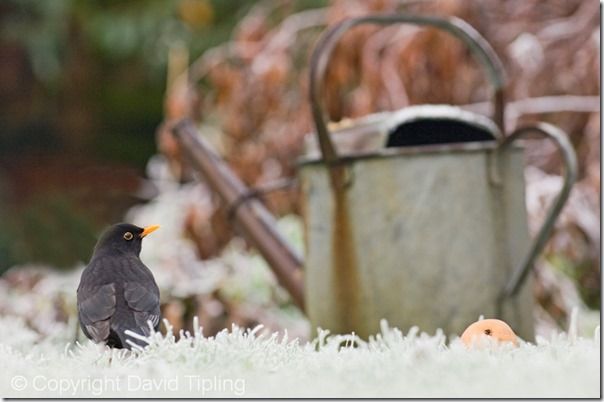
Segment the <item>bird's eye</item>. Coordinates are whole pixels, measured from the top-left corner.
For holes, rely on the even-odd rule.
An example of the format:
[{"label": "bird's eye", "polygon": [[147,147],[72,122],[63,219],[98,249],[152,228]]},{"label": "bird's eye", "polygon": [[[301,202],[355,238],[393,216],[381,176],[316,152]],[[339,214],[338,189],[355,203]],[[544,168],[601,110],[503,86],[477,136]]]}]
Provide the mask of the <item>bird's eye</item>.
[{"label": "bird's eye", "polygon": [[132,240],[134,236],[133,235],[131,232],[126,232],[123,236],[124,239],[128,241]]}]

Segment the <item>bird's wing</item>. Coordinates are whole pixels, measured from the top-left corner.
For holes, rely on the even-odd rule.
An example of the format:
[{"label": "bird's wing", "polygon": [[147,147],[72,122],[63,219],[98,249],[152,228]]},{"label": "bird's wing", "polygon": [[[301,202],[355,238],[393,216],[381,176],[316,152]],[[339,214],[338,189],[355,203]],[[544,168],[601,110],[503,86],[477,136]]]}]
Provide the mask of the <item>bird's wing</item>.
[{"label": "bird's wing", "polygon": [[77,300],[80,321],[83,329],[91,339],[97,342],[103,342],[108,338],[110,330],[110,318],[115,313],[116,307],[116,297],[115,284],[114,283],[88,288],[78,289]]},{"label": "bird's wing", "polygon": [[157,329],[159,324],[160,312],[159,293],[156,288],[150,289],[137,282],[126,282],[124,285],[124,297],[128,306],[133,310],[135,321],[140,330],[147,337],[150,333],[150,328],[146,321],[151,321],[153,328]]}]

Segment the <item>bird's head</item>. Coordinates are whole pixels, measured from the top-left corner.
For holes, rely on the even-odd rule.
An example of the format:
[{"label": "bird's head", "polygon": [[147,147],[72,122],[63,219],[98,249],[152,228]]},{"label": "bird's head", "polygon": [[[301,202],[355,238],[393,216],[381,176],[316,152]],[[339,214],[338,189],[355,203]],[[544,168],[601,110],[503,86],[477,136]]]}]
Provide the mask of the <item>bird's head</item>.
[{"label": "bird's head", "polygon": [[94,250],[95,255],[114,252],[119,252],[139,256],[141,249],[142,239],[149,234],[159,228],[158,224],[142,228],[132,224],[124,223],[120,223],[110,227],[102,234],[97,243]]}]

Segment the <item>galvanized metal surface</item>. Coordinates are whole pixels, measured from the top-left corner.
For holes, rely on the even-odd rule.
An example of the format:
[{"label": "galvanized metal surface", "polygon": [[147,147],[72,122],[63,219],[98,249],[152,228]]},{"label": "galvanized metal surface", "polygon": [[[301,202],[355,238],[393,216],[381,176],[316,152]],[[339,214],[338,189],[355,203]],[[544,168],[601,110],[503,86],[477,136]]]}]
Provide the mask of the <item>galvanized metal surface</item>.
[{"label": "galvanized metal surface", "polygon": [[[502,288],[510,277],[519,257],[527,253],[529,241],[524,199],[522,150],[513,148],[506,151],[500,162],[503,184],[495,188],[490,182],[489,167],[492,152],[471,152],[418,154],[395,158],[379,158],[349,161],[347,165],[351,175],[341,200],[332,194],[328,170],[320,164],[305,164],[300,171],[305,201],[304,215],[307,232],[307,250],[305,264],[305,291],[308,315],[314,328],[318,326],[338,333],[354,331],[365,337],[378,331],[381,317],[405,331],[415,324],[427,332],[442,328],[448,333],[460,333],[481,315],[494,317]],[[524,286],[516,298],[505,302],[503,318],[525,339],[533,339],[531,288]]]},{"label": "galvanized metal surface", "polygon": [[[504,74],[500,60],[482,36],[462,20],[405,15],[376,15],[345,20],[326,32],[319,41],[312,54],[310,76],[310,98],[321,159],[306,158],[302,165],[302,182],[305,195],[307,235],[306,283],[307,311],[313,325],[339,332],[354,331],[364,336],[377,332],[380,318],[387,318],[392,324],[405,329],[416,324],[426,331],[441,328],[450,333],[459,333],[481,314],[506,319],[523,338],[533,339],[532,296],[525,282],[530,265],[541,250],[572,184],[572,169],[567,154],[572,153],[563,135],[542,128],[542,133],[557,141],[565,157],[567,180],[538,237],[530,248],[524,199],[523,163],[520,152],[510,145],[519,134],[510,139],[504,139]],[[447,31],[466,43],[484,67],[493,86],[493,122],[482,123],[484,130],[492,133],[497,142],[439,145],[414,149],[380,150],[340,155],[328,131],[320,99],[323,78],[332,52],[343,33],[354,26],[368,23],[383,24],[402,23],[433,26]],[[431,118],[431,113],[421,117],[416,111],[395,112],[392,124],[369,120],[359,132],[363,137],[383,137],[384,132],[407,119]],[[462,119],[462,113],[456,112],[452,119]],[[363,139],[366,144],[377,143]]]},{"label": "galvanized metal surface", "polygon": [[[273,220],[261,203],[253,199],[238,203],[249,192],[199,134],[191,122],[184,121],[174,130],[188,157],[228,205],[237,205],[234,216],[244,233],[267,259],[281,283],[290,293],[297,304],[305,309],[313,325],[339,332],[355,332],[363,336],[376,333],[381,317],[404,330],[415,324],[430,332],[442,327],[447,333],[459,333],[481,314],[503,318],[525,339],[533,339],[531,280],[525,284],[527,261],[539,253],[547,228],[530,248],[525,213],[522,149],[512,142],[530,129],[521,130],[502,146],[494,142],[451,144],[423,147],[395,148],[340,158],[345,192],[332,192],[329,171],[321,161],[313,160],[301,165],[307,250],[306,283],[302,285],[301,260],[276,231]],[[570,145],[561,141],[565,154],[567,182],[546,222],[552,222],[564,202],[575,176],[576,164]],[[500,298],[503,286],[514,282],[512,297]],[[551,128],[540,126],[541,130],[551,132]]]},{"label": "galvanized metal surface", "polygon": [[[534,339],[532,283],[527,275],[568,195],[576,174],[574,153],[564,134],[550,126],[540,125],[503,137],[503,72],[499,59],[480,35],[462,20],[402,15],[382,15],[345,20],[323,36],[312,55],[310,95],[321,157],[310,155],[300,165],[306,233],[305,287],[301,283],[301,260],[274,229],[274,222],[262,204],[246,196],[249,192],[197,133],[191,123],[183,123],[175,129],[179,141],[195,166],[234,211],[234,219],[271,265],[279,280],[309,317],[313,328],[320,327],[338,333],[354,331],[363,337],[376,333],[382,318],[405,331],[416,325],[430,333],[441,327],[447,334],[458,333],[481,315],[505,319],[523,339]],[[486,69],[493,85],[493,122],[458,112],[449,106],[442,106],[451,117],[475,123],[494,135],[495,141],[383,149],[379,147],[389,129],[407,119],[428,118],[411,110],[368,117],[346,131],[358,134],[360,140],[343,154],[330,138],[319,101],[320,86],[330,54],[340,36],[349,28],[364,23],[390,24],[396,21],[435,26],[453,34],[467,43]],[[513,141],[532,129],[556,141],[562,151],[565,164],[565,184],[536,240],[530,246],[525,207],[522,149],[512,145]],[[369,149],[356,149],[357,144],[370,145]]]},{"label": "galvanized metal surface", "polygon": [[[422,154],[423,148],[414,155],[389,159],[383,150],[375,150],[374,155],[340,156],[329,134],[320,101],[321,87],[327,65],[336,43],[346,30],[361,24],[377,24],[408,23],[437,27],[452,34],[467,44],[486,70],[493,86],[493,117],[500,129],[490,129],[494,137],[500,139],[504,120],[504,77],[502,65],[489,44],[470,26],[461,20],[407,15],[377,15],[346,20],[325,32],[312,53],[310,76],[310,100],[323,164],[306,163],[302,170],[306,206],[308,250],[306,264],[306,288],[308,314],[313,324],[339,332],[355,331],[364,337],[377,331],[380,318],[391,319],[392,324],[407,327],[415,323],[426,329],[441,327],[457,333],[478,316],[475,303],[466,304],[475,314],[459,314],[436,307],[447,304],[444,299],[432,297],[433,303],[425,303],[424,292],[441,284],[446,298],[452,296],[446,285],[448,277],[440,272],[448,267],[440,238],[433,242],[432,237],[452,236],[464,227],[462,220],[476,218],[484,220],[490,216],[485,206],[489,193],[478,194],[466,217],[453,206],[447,213],[446,201],[460,202],[471,193],[475,183],[471,180],[464,181],[463,161],[483,166],[467,166],[486,180],[488,164],[481,160],[488,153]],[[498,286],[478,287],[476,299],[487,305],[482,313],[495,312],[502,284]],[[454,265],[465,265],[474,254],[468,247],[475,242],[460,241],[450,254]],[[497,247],[487,247],[483,257],[479,256],[469,265],[496,264]],[[366,136],[381,136],[388,125],[378,121],[360,132]],[[488,233],[493,238],[494,223],[487,222],[486,227],[474,233],[476,242]],[[398,120],[415,117],[416,113],[404,111],[394,115]],[[433,198],[426,198],[425,182],[432,186]],[[380,232],[393,230],[394,236],[380,238]],[[415,274],[406,266],[410,263],[420,268]],[[532,338],[532,328],[526,328],[524,332]],[[406,241],[401,240],[404,226]],[[404,268],[396,270],[402,260]],[[485,289],[493,294],[485,297]],[[486,127],[494,126],[490,121]]]}]

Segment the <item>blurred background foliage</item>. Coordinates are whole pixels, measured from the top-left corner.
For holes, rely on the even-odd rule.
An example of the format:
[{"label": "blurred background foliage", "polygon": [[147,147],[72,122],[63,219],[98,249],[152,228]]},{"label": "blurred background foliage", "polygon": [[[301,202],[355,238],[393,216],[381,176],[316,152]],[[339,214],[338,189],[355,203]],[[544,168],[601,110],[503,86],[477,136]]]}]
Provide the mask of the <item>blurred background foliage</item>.
[{"label": "blurred background foliage", "polygon": [[[136,191],[143,185],[145,163],[155,151],[154,131],[163,117],[162,103],[165,89],[167,61],[170,47],[181,42],[194,58],[211,47],[228,39],[235,24],[253,6],[252,2],[241,0],[218,1],[202,0],[165,1],[158,0],[110,1],[95,2],[68,0],[39,1],[33,0],[9,0],[0,2],[0,154],[0,210],[3,229],[0,239],[0,270],[28,261],[46,262],[58,267],[72,267],[76,261],[86,261],[98,230],[109,222],[120,221],[127,207],[141,200]],[[291,10],[324,4],[326,1],[303,1],[292,4]]]},{"label": "blurred background foliage", "polygon": [[[193,178],[166,126],[178,117],[191,116],[247,185],[260,186],[295,177],[297,161],[313,128],[307,97],[308,60],[311,48],[324,28],[347,17],[384,12],[407,12],[417,14],[461,17],[477,29],[497,51],[508,73],[507,129],[538,120],[550,122],[567,131],[580,159],[580,178],[535,271],[538,320],[565,327],[572,307],[581,304],[596,310],[601,302],[600,249],[600,8],[597,0],[428,0],[225,0],[41,1],[3,0],[0,7],[0,272],[14,265],[39,263],[68,271],[88,259],[99,229],[125,218],[141,220],[158,207],[180,226],[170,229],[154,263],[163,298],[162,310],[178,330],[196,314],[210,334],[234,322],[245,327],[272,321],[268,311],[293,307],[265,266],[255,258],[251,270],[249,250],[233,245],[234,231],[219,200]],[[430,28],[358,26],[343,37],[326,74],[325,103],[332,121],[344,124],[370,113],[426,103],[451,103],[487,115],[488,85],[468,51],[453,38]],[[560,185],[560,158],[552,144],[536,141],[527,144],[527,206],[531,231],[534,235]],[[300,213],[299,188],[293,186],[264,196],[267,206],[280,217]],[[4,276],[4,284],[28,298],[42,275],[25,269]],[[68,283],[57,313],[65,322],[72,312],[72,283]],[[293,237],[302,237],[298,221],[290,220]],[[57,297],[53,285],[48,285],[50,297]],[[178,241],[187,239],[186,254]],[[192,249],[195,256],[179,260]]]}]

